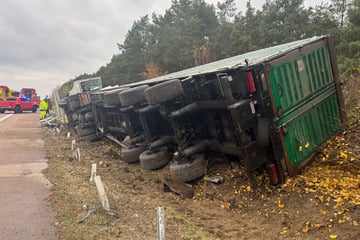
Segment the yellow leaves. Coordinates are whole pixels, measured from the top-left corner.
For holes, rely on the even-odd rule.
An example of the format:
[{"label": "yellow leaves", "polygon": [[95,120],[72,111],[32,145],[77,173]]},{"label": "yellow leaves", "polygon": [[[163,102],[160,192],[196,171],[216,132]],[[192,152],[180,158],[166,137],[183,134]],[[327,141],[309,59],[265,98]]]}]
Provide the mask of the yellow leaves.
[{"label": "yellow leaves", "polygon": [[340,152],[339,157],[345,159],[349,158],[348,157],[348,154],[346,150],[344,151],[345,150],[340,150]]},{"label": "yellow leaves", "polygon": [[327,215],[328,212],[325,210],[320,210],[320,214],[325,215]]},{"label": "yellow leaves", "polygon": [[[356,205],[360,205],[360,179],[359,175],[355,175],[347,170],[347,168],[342,168],[341,165],[324,165],[322,162],[321,165],[314,166],[308,169],[300,176],[296,178],[293,178],[292,186],[301,186],[303,192],[308,193],[316,193],[316,198],[320,201],[316,203],[327,204],[331,203],[330,199],[336,199],[335,208],[337,208],[345,203],[342,202],[346,201]],[[289,187],[285,188],[288,190],[296,189],[294,188]],[[328,196],[324,197],[319,198],[319,196]],[[350,154],[348,157],[350,158]]]},{"label": "yellow leaves", "polygon": [[308,193],[314,193],[317,191],[315,189],[309,188],[304,188],[305,192]]},{"label": "yellow leaves", "polygon": [[337,235],[335,234],[330,234],[329,237],[331,239],[336,239],[337,237]]},{"label": "yellow leaves", "polygon": [[345,220],[343,219],[339,219],[338,222],[339,223],[341,224],[345,222]]},{"label": "yellow leaves", "polygon": [[285,208],[285,204],[280,201],[278,201],[278,207],[281,209]]},{"label": "yellow leaves", "polygon": [[335,209],[342,205],[343,203],[343,201],[341,197],[339,197],[333,201],[337,202],[336,203],[336,204],[333,208]]},{"label": "yellow leaves", "polygon": [[222,202],[221,204],[221,208],[224,209],[230,209],[230,203],[228,202]]},{"label": "yellow leaves", "polygon": [[283,235],[287,233],[288,232],[288,228],[287,227],[283,227],[281,233],[280,231],[280,235]]},{"label": "yellow leaves", "polygon": [[301,230],[305,233],[309,232],[310,229],[308,225],[307,225]]},{"label": "yellow leaves", "polygon": [[306,226],[303,227],[302,232],[307,233],[311,230],[312,224],[311,225],[309,221],[308,221],[303,224]]}]

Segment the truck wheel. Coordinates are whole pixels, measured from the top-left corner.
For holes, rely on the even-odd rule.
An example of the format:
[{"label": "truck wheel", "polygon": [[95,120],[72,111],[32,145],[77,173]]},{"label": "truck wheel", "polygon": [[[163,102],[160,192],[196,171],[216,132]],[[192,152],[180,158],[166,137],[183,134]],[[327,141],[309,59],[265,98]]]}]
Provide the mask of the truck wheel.
[{"label": "truck wheel", "polygon": [[203,154],[195,154],[189,160],[185,161],[176,161],[170,165],[170,171],[173,179],[175,179],[180,180],[184,182],[188,182],[199,178],[205,174],[206,165],[205,164],[205,159]]},{"label": "truck wheel", "polygon": [[122,149],[121,156],[121,160],[128,163],[134,163],[139,161],[139,155],[146,150],[146,146],[145,144],[141,144],[139,145],[131,145],[127,147]]},{"label": "truck wheel", "polygon": [[151,150],[146,150],[142,153],[141,153],[139,157],[140,163],[142,168],[146,170],[150,170],[157,169],[167,164],[170,160],[169,152],[167,147],[161,147],[163,148],[159,148]]},{"label": "truck wheel", "polygon": [[14,110],[14,114],[15,112],[16,114],[21,112],[21,107],[18,105],[17,105]]},{"label": "truck wheel", "polygon": [[143,85],[132,88],[130,88],[119,93],[119,95],[118,95],[122,106],[126,107],[129,106],[137,104],[143,102],[147,101],[146,100],[144,93],[144,90],[148,88],[148,85]]},{"label": "truck wheel", "polygon": [[168,101],[180,96],[183,95],[184,91],[180,80],[176,79],[168,81],[166,81],[150,87],[145,90],[145,95],[146,99],[149,104],[154,105]]},{"label": "truck wheel", "polygon": [[93,112],[87,112],[89,113],[85,113],[85,119],[89,122],[94,122],[95,120]]},{"label": "truck wheel", "polygon": [[129,88],[120,88],[122,89],[117,89],[109,91],[104,93],[104,103],[109,106],[116,105],[120,104],[119,93]]},{"label": "truck wheel", "polygon": [[269,144],[269,139],[270,135],[269,130],[269,124],[266,118],[258,118],[257,129],[257,133],[256,140],[259,146],[268,146]]},{"label": "truck wheel", "polygon": [[32,108],[32,112],[35,113],[36,113],[38,106],[36,105],[35,104]]},{"label": "truck wheel", "polygon": [[5,113],[5,109],[0,109],[0,113]]}]

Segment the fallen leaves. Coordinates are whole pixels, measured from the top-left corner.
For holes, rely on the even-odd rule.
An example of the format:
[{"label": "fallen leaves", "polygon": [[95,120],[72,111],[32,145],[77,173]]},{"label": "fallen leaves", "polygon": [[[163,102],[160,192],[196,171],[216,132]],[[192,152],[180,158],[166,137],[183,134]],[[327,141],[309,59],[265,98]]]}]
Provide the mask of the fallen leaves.
[{"label": "fallen leaves", "polygon": [[337,235],[335,234],[330,234],[329,237],[331,239],[336,239],[337,237]]},{"label": "fallen leaves", "polygon": [[325,215],[327,215],[329,213],[325,210],[320,210],[320,214]]},{"label": "fallen leaves", "polygon": [[278,206],[281,210],[282,209],[285,207],[285,204],[279,201],[278,202]]}]

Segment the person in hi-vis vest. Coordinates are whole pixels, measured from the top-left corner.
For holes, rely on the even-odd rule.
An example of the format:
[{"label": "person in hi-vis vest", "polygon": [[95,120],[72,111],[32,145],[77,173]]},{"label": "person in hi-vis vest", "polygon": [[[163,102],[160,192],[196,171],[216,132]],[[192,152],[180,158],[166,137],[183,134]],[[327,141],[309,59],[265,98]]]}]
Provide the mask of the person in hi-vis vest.
[{"label": "person in hi-vis vest", "polygon": [[39,105],[40,111],[40,120],[45,118],[47,114],[48,109],[48,105],[47,98],[46,96],[40,103],[40,107]]}]

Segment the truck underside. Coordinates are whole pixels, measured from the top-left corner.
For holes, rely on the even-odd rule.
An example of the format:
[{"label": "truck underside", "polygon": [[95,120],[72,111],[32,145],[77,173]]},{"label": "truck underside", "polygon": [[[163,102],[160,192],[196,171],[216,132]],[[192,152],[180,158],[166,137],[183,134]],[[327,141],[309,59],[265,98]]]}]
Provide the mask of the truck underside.
[{"label": "truck underside", "polygon": [[[307,163],[313,159],[320,147],[340,129],[341,122],[344,118],[342,93],[340,89],[334,49],[330,37],[324,36],[302,40],[252,52],[148,80],[127,85],[90,91],[85,89],[67,97],[59,106],[65,109],[70,126],[74,128],[81,139],[90,140],[97,140],[104,136],[108,137],[117,142],[122,148],[122,160],[128,162],[140,162],[143,169],[151,170],[162,167],[170,162],[170,171],[173,178],[187,182],[192,181],[205,175],[210,154],[218,154],[225,160],[231,158],[241,162],[246,169],[252,186],[257,187],[254,175],[257,170],[266,168],[273,184],[282,183],[288,177],[297,174]],[[87,80],[81,80],[84,85]]]}]

